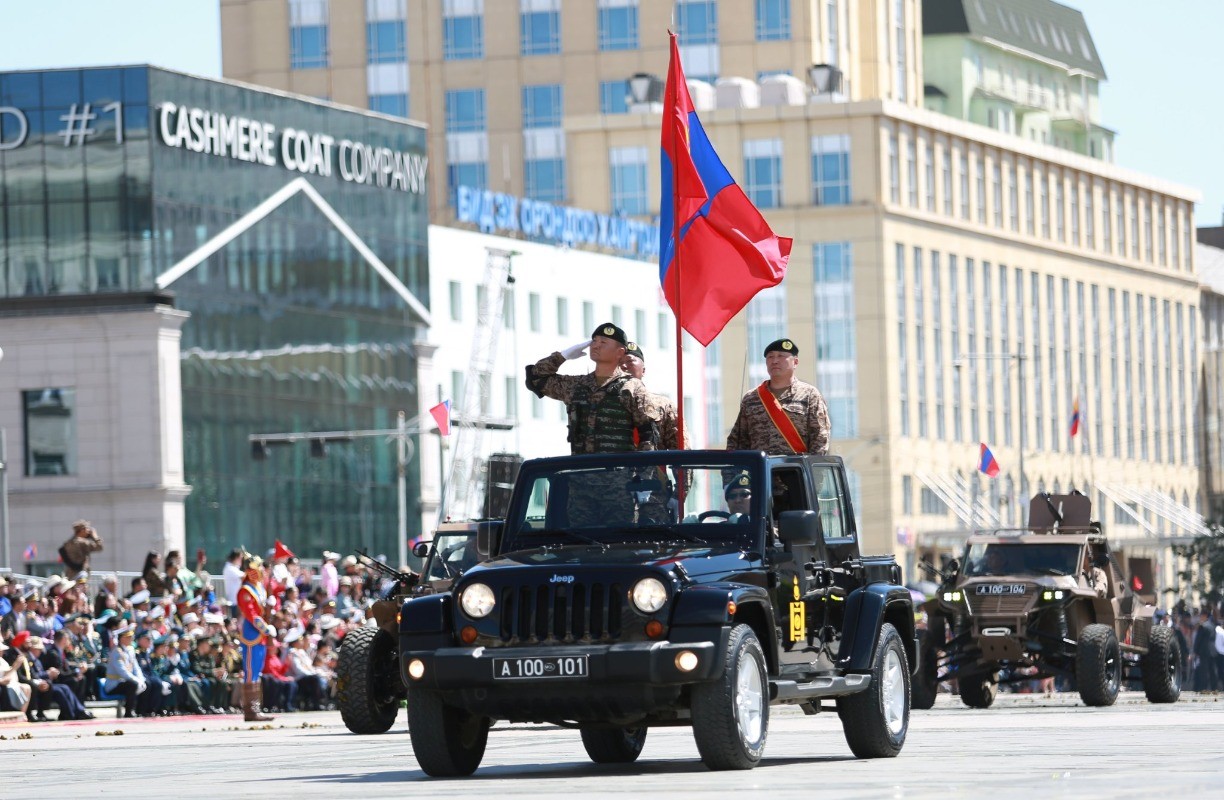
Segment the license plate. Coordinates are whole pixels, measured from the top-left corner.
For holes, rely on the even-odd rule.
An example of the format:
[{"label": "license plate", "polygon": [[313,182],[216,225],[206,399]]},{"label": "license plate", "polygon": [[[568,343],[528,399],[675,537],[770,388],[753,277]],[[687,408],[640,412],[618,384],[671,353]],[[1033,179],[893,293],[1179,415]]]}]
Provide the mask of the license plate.
[{"label": "license plate", "polygon": [[1026,593],[1026,585],[1022,584],[985,584],[977,586],[975,591],[977,595],[1022,595]]},{"label": "license plate", "polygon": [[493,678],[504,680],[586,679],[589,675],[588,655],[558,656],[511,658],[493,658]]}]

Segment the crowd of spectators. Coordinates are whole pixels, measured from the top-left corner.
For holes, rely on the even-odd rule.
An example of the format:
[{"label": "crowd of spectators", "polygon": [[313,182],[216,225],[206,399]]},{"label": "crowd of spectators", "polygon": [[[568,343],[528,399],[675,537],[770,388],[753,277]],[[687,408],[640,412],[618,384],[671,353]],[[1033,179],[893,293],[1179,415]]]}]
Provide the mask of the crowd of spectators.
[{"label": "crowd of spectators", "polygon": [[[123,587],[115,575],[106,575],[91,597],[89,571],[69,568],[72,577],[55,574],[43,579],[0,579],[0,710],[22,711],[31,722],[48,721],[47,712],[57,707],[60,720],[93,718],[85,703],[97,699],[122,703],[125,717],[238,712],[243,679],[235,598],[241,579],[242,550],[233,550],[224,566],[222,586],[215,586],[200,552],[193,570],[187,568],[180,553],[149,553],[140,574]],[[366,611],[384,588],[380,578],[354,559],[325,550],[317,575],[281,545],[269,554],[267,619],[279,632],[268,648],[263,680],[264,711],[318,710],[334,706],[334,673],[339,646],[347,632],[366,623]]]}]

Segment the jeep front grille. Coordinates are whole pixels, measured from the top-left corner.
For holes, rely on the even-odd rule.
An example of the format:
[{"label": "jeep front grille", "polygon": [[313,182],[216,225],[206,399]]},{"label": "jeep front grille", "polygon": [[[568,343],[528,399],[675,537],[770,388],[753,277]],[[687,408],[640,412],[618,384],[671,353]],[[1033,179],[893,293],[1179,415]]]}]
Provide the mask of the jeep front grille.
[{"label": "jeep front grille", "polygon": [[971,613],[976,616],[1009,615],[1017,615],[1026,613],[1032,598],[1032,594],[1016,595],[976,595],[970,589],[966,594],[967,599]]},{"label": "jeep front grille", "polygon": [[507,644],[561,644],[577,642],[615,641],[620,636],[624,591],[619,584],[586,583],[550,584],[535,586],[505,587],[500,591],[500,639]]}]

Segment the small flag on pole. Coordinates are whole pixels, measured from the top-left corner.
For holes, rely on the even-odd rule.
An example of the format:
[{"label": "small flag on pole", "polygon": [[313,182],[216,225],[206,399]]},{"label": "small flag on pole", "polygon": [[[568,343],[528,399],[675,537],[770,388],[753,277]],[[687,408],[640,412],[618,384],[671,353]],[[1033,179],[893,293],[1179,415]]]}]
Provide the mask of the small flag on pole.
[{"label": "small flag on pole", "polygon": [[979,470],[983,473],[992,478],[996,477],[1000,471],[999,465],[989,447],[984,443],[980,443],[980,457]]},{"label": "small flag on pole", "polygon": [[450,411],[451,401],[447,400],[436,405],[430,409],[430,413],[438,425],[439,431],[442,436],[449,436],[451,428]]},{"label": "small flag on pole", "polygon": [[1081,418],[1079,399],[1077,395],[1073,402],[1073,408],[1070,423],[1070,438],[1076,437],[1079,431]]},{"label": "small flag on pole", "polygon": [[34,561],[37,557],[38,550],[36,544],[32,543],[26,547],[23,552],[23,561],[28,562]]}]

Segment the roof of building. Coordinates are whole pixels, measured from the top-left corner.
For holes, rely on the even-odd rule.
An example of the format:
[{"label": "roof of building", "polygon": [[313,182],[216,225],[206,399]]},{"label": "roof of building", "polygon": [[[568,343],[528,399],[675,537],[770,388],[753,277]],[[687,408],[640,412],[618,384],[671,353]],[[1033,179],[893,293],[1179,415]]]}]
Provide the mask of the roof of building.
[{"label": "roof of building", "polygon": [[1052,0],[923,0],[923,35],[958,34],[983,39],[990,39],[1087,73],[1099,79],[1106,78],[1105,71],[1082,13]]},{"label": "roof of building", "polygon": [[1198,233],[1198,243],[1195,254],[1195,263],[1201,284],[1207,287],[1216,294],[1224,294],[1224,250],[1219,245],[1209,241],[1205,241],[1204,230],[1216,234],[1218,239],[1220,233],[1224,233],[1224,228],[1215,228],[1207,229],[1199,228]]}]

